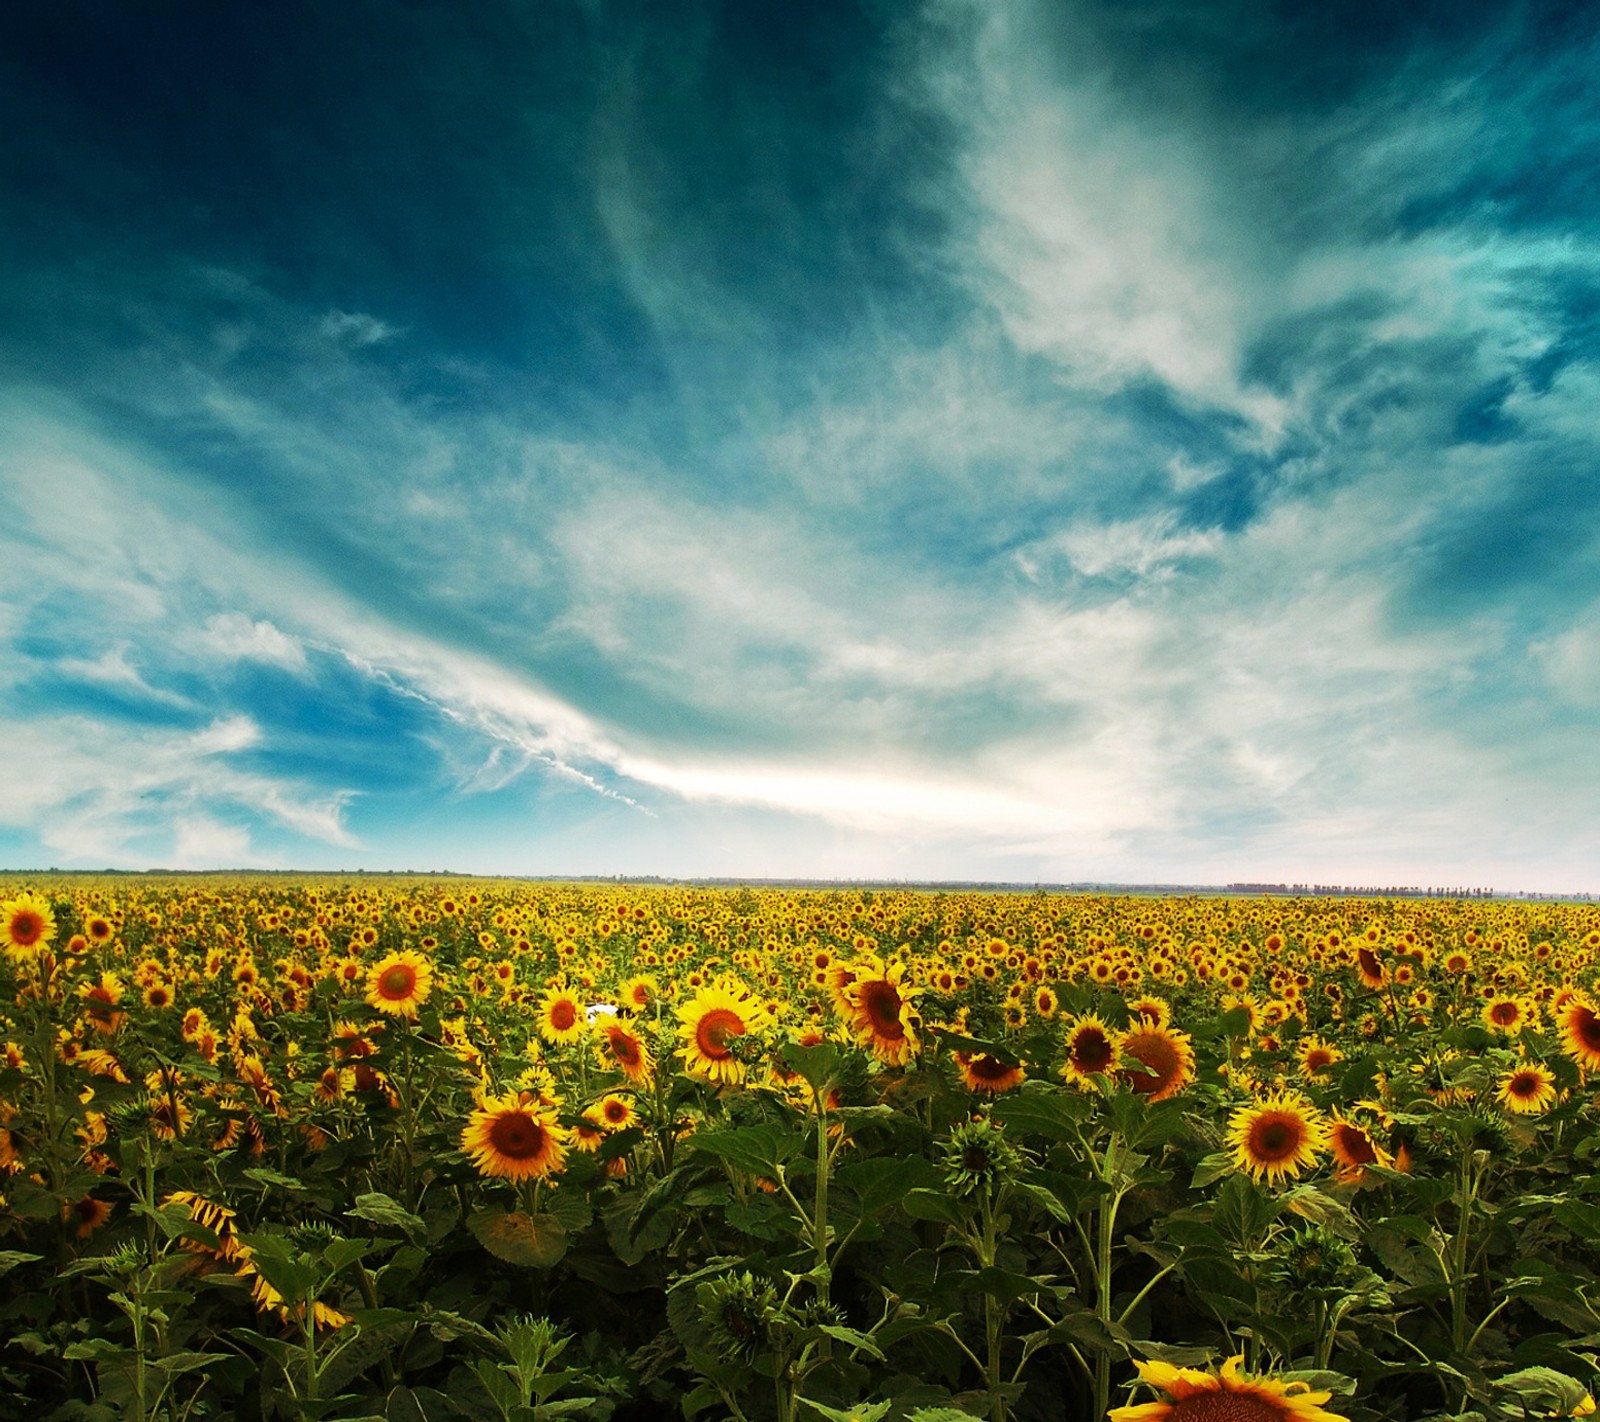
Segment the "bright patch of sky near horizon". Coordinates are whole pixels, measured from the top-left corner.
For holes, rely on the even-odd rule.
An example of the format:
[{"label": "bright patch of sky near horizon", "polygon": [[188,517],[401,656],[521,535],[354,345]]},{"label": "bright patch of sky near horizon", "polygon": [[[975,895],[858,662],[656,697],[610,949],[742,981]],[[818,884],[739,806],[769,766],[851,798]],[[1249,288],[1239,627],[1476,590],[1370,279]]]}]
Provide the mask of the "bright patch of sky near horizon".
[{"label": "bright patch of sky near horizon", "polygon": [[1600,849],[1600,34],[1590,8],[1107,3],[388,5],[21,4],[0,14],[0,745],[0,865],[415,867],[489,872],[1223,882],[1237,879],[1595,890]]}]

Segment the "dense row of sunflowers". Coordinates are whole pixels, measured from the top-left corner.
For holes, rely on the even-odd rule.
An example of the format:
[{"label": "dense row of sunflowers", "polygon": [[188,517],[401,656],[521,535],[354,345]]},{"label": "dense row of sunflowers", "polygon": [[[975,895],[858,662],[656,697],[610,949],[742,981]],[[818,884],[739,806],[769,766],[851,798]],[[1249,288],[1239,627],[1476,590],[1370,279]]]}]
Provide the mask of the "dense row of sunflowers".
[{"label": "dense row of sunflowers", "polygon": [[1589,905],[720,890],[418,880],[77,878],[10,882],[0,898],[0,1415],[486,1418],[682,1414],[745,1419],[1107,1417],[1117,1422],[1566,1417],[1591,1413],[1600,1329],[1599,1069],[1600,912]]}]

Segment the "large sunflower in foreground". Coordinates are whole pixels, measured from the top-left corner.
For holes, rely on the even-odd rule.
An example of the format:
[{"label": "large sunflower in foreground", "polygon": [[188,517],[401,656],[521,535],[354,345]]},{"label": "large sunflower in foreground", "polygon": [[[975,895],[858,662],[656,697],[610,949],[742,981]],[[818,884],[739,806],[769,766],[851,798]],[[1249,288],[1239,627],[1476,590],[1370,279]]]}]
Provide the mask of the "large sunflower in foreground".
[{"label": "large sunflower in foreground", "polygon": [[460,1145],[482,1175],[506,1179],[514,1183],[541,1178],[563,1170],[568,1133],[558,1124],[555,1112],[542,1106],[532,1092],[512,1092],[500,1097],[486,1098],[482,1107],[471,1114],[461,1134]]},{"label": "large sunflower in foreground", "polygon": [[1153,1102],[1163,1101],[1175,1095],[1189,1085],[1195,1078],[1195,1056],[1189,1035],[1173,1028],[1146,1023],[1134,1026],[1122,1037],[1119,1046],[1125,1079],[1133,1092]]},{"label": "large sunflower in foreground", "polygon": [[29,953],[46,946],[54,939],[57,926],[50,906],[44,899],[28,892],[0,904],[0,947],[18,953]]},{"label": "large sunflower in foreground", "polygon": [[765,1007],[744,986],[731,978],[702,986],[693,998],[678,1007],[679,1033],[685,1044],[678,1051],[688,1075],[721,1086],[742,1082],[746,1066],[735,1056],[732,1044],[738,1037],[763,1029],[771,1019]]},{"label": "large sunflower in foreground", "polygon": [[1584,994],[1574,994],[1557,1011],[1557,1022],[1563,1052],[1578,1063],[1585,1071],[1600,1071],[1600,1016],[1591,1000]]},{"label": "large sunflower in foreground", "polygon": [[1314,1106],[1296,1091],[1279,1091],[1234,1111],[1229,1122],[1227,1140],[1235,1167],[1271,1184],[1295,1178],[1315,1163],[1316,1156],[1328,1149],[1328,1128]]},{"label": "large sunflower in foreground", "polygon": [[1348,1422],[1342,1416],[1326,1411],[1322,1405],[1332,1397],[1328,1391],[1312,1391],[1303,1381],[1285,1383],[1267,1376],[1248,1377],[1240,1372],[1242,1356],[1232,1358],[1215,1374],[1152,1361],[1136,1361],[1142,1382],[1168,1394],[1167,1399],[1113,1409],[1108,1415],[1108,1422]]},{"label": "large sunflower in foreground", "polygon": [[405,950],[389,954],[373,966],[367,977],[366,1000],[369,1005],[382,1012],[407,1018],[414,1018],[420,1005],[426,1001],[432,990],[432,968],[428,960],[414,950]]}]

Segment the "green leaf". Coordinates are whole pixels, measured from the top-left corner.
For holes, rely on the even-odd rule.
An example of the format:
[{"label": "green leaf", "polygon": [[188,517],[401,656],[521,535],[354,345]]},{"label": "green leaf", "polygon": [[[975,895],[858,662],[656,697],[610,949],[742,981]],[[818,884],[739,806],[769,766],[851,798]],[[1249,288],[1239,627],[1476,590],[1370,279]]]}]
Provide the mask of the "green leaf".
[{"label": "green leaf", "polygon": [[996,1103],[991,1116],[1008,1128],[1024,1135],[1057,1140],[1074,1140],[1080,1135],[1079,1128],[1089,1115],[1092,1103],[1084,1093],[1055,1089],[1048,1091],[1015,1093]]},{"label": "green leaf", "polygon": [[814,1091],[822,1091],[839,1076],[842,1060],[839,1047],[835,1043],[823,1042],[807,1046],[796,1043],[785,1044],[778,1053],[779,1058],[788,1069],[799,1074]]},{"label": "green leaf", "polygon": [[550,1268],[565,1255],[568,1245],[567,1231],[558,1219],[547,1213],[531,1216],[523,1212],[505,1212],[489,1209],[474,1211],[468,1222],[470,1231],[490,1253],[507,1262],[527,1267]]},{"label": "green leaf", "polygon": [[948,1193],[928,1188],[917,1188],[908,1191],[904,1198],[903,1205],[905,1211],[911,1218],[950,1225],[959,1225],[965,1221],[970,1209]]},{"label": "green leaf", "polygon": [[1247,1249],[1253,1247],[1266,1227],[1278,1212],[1279,1204],[1270,1198],[1248,1176],[1237,1172],[1227,1180],[1218,1192],[1213,1204],[1212,1219],[1220,1233],[1233,1245]]},{"label": "green leaf", "polygon": [[848,1409],[838,1409],[807,1398],[800,1398],[803,1403],[829,1422],[880,1422],[893,1404],[888,1401],[862,1403]]},{"label": "green leaf", "polygon": [[38,1262],[44,1257],[39,1255],[17,1251],[0,1251],[0,1277],[16,1268],[28,1263]]},{"label": "green leaf", "polygon": [[16,1175],[8,1181],[5,1190],[11,1211],[22,1218],[40,1220],[57,1218],[60,1214],[62,1201],[55,1193],[40,1186],[23,1175]]},{"label": "green leaf", "polygon": [[282,1190],[298,1194],[308,1193],[309,1187],[300,1179],[288,1176],[266,1167],[251,1167],[243,1172],[245,1177],[261,1185],[268,1190]]},{"label": "green leaf", "polygon": [[389,1195],[377,1192],[357,1195],[354,1207],[346,1212],[347,1217],[359,1219],[386,1229],[399,1229],[414,1241],[427,1238],[427,1224],[421,1217],[405,1209]]},{"label": "green leaf", "polygon": [[1042,1208],[1060,1223],[1071,1223],[1074,1217],[1072,1212],[1059,1200],[1053,1192],[1041,1185],[1026,1181],[1013,1183],[1011,1188],[1014,1194],[1031,1201]]},{"label": "green leaf", "polygon": [[806,1147],[806,1139],[797,1133],[772,1123],[700,1133],[691,1136],[687,1144],[691,1151],[712,1156],[747,1174],[774,1177],[778,1168],[802,1153]]},{"label": "green leaf", "polygon": [[884,1355],[874,1340],[866,1334],[846,1326],[827,1323],[819,1325],[819,1331],[825,1335],[843,1343],[855,1350],[863,1352],[876,1359],[883,1361]]},{"label": "green leaf", "polygon": [[932,1188],[939,1179],[939,1171],[931,1162],[920,1156],[878,1156],[850,1161],[836,1171],[835,1180],[856,1194],[863,1214],[871,1214],[900,1203],[911,1189]]}]

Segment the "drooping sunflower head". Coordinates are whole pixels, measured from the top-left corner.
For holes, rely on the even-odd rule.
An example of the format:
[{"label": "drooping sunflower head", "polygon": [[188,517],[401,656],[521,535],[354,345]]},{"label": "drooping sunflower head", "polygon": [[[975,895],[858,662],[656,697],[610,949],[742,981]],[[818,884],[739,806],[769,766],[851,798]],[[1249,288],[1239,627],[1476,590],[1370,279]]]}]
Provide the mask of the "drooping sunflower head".
[{"label": "drooping sunflower head", "polygon": [[1160,1102],[1176,1095],[1195,1079],[1195,1056],[1189,1035],[1171,1028],[1146,1025],[1133,1027],[1123,1036],[1120,1046],[1124,1077],[1132,1090],[1152,1102]]},{"label": "drooping sunflower head", "polygon": [[884,967],[873,958],[867,964],[858,965],[855,977],[843,994],[846,1007],[846,1019],[860,1041],[880,1060],[890,1065],[902,1065],[914,1055],[918,1047],[912,991],[903,983],[904,967],[897,963]]},{"label": "drooping sunflower head", "polygon": [[399,1017],[414,1018],[421,1004],[426,1002],[432,991],[433,971],[430,962],[420,954],[411,950],[402,950],[388,955],[373,966],[367,977],[366,1000],[369,1005],[382,1012]]},{"label": "drooping sunflower head", "polygon": [[644,1084],[652,1078],[655,1065],[653,1055],[642,1033],[625,1022],[613,1019],[599,1024],[596,1051],[602,1063],[619,1071],[627,1081],[634,1085]]},{"label": "drooping sunflower head", "polygon": [[982,1094],[995,1095],[1015,1089],[1025,1080],[1025,1071],[1021,1064],[1010,1064],[988,1053],[956,1052],[955,1059],[964,1084],[968,1090]]},{"label": "drooping sunflower head", "polygon": [[1393,1157],[1376,1139],[1376,1127],[1346,1114],[1335,1112],[1328,1121],[1328,1145],[1335,1162],[1335,1175],[1344,1182],[1360,1181],[1370,1165],[1393,1167]]},{"label": "drooping sunflower head", "polygon": [[1315,1163],[1317,1156],[1328,1149],[1328,1129],[1314,1106],[1296,1091],[1277,1091],[1232,1112],[1226,1136],[1235,1166],[1259,1181],[1275,1184],[1298,1176]]}]

